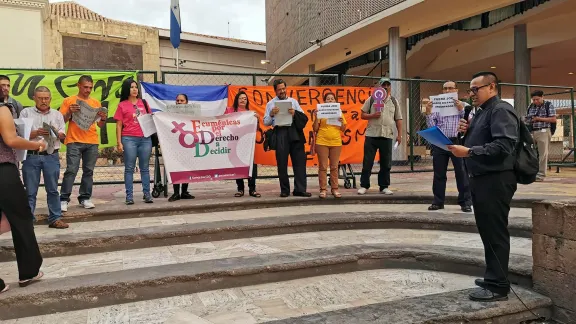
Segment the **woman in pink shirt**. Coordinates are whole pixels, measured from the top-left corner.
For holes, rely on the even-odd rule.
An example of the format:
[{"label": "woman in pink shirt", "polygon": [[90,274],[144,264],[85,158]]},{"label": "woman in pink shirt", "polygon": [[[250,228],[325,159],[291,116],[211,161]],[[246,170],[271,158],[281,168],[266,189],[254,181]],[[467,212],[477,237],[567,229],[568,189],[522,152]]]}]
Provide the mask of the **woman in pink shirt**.
[{"label": "woman in pink shirt", "polygon": [[144,196],[143,199],[145,203],[151,203],[153,202],[150,192],[150,177],[149,166],[152,148],[152,141],[150,137],[145,137],[138,121],[138,117],[144,114],[150,113],[150,109],[139,97],[139,90],[138,83],[131,79],[127,79],[123,84],[121,90],[121,100],[115,113],[114,118],[117,122],[117,126],[118,152],[124,152],[125,173],[124,171],[126,195],[126,205],[134,205],[133,190],[133,176],[136,163],[136,158],[138,158]]},{"label": "woman in pink shirt", "polygon": [[[249,105],[248,97],[244,91],[239,91],[234,100],[233,106],[226,109],[225,114],[227,114],[246,110],[246,111],[250,110]],[[252,197],[260,198],[262,196],[256,190],[257,165],[253,163],[252,176],[248,179],[249,195]],[[241,197],[245,195],[244,179],[236,179],[237,187],[237,192],[234,197]]]}]

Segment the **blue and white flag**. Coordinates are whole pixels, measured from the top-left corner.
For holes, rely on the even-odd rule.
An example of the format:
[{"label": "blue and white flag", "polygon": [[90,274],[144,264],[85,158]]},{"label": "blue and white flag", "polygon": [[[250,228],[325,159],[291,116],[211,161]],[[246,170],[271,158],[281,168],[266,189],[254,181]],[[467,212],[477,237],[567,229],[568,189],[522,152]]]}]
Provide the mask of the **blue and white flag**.
[{"label": "blue and white flag", "polygon": [[170,41],[174,48],[178,48],[180,44],[181,32],[181,26],[180,11],[179,0],[171,0],[170,21]]},{"label": "blue and white flag", "polygon": [[195,103],[201,105],[201,115],[205,117],[211,117],[223,115],[226,109],[228,101],[228,86],[183,86],[160,84],[141,82],[142,90],[142,98],[147,100],[153,112],[164,111],[167,104],[174,104],[178,94],[186,94],[190,104]]}]

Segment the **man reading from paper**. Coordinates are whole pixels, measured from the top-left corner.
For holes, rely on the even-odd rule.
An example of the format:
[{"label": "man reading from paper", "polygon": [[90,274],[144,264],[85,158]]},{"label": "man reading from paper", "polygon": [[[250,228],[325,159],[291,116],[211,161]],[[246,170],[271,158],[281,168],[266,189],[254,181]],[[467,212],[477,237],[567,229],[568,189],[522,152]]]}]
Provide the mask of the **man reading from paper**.
[{"label": "man reading from paper", "polygon": [[[433,166],[434,174],[432,187],[434,198],[432,205],[427,209],[432,211],[444,209],[445,194],[447,179],[447,171],[449,160],[452,160],[457,186],[459,192],[458,201],[462,211],[467,212],[472,212],[471,204],[472,205],[469,186],[469,180],[465,168],[463,159],[455,156],[450,152],[432,145]],[[426,113],[425,111],[427,126],[430,127],[437,126],[453,143],[457,143],[457,137],[460,119],[464,118],[464,109],[467,104],[451,97],[446,97],[445,101],[452,101],[453,107],[443,108],[444,117],[439,110],[434,111],[433,99],[426,103]],[[443,84],[443,94],[455,94],[457,99],[458,90],[455,82],[449,81]]]},{"label": "man reading from paper", "polygon": [[78,87],[79,91],[77,95],[66,98],[61,106],[60,111],[64,118],[65,122],[69,122],[68,131],[65,142],[67,149],[66,155],[67,165],[62,182],[60,199],[61,201],[61,208],[63,212],[67,212],[70,198],[75,180],[81,161],[83,170],[78,200],[81,206],[87,209],[91,209],[95,207],[91,200],[93,181],[93,172],[97,161],[99,140],[97,130],[95,124],[100,128],[105,127],[107,115],[105,111],[99,111],[97,115],[99,117],[90,126],[87,130],[83,130],[74,120],[79,117],[75,114],[81,111],[80,107],[81,101],[95,109],[101,108],[101,102],[90,97],[93,87],[93,79],[88,75],[82,75],[78,82]]},{"label": "man reading from paper", "polygon": [[288,173],[288,157],[290,156],[292,163],[294,175],[294,188],[293,195],[303,197],[311,197],[310,193],[306,192],[307,185],[306,170],[306,154],[304,146],[306,139],[304,135],[303,130],[308,120],[297,100],[287,97],[286,84],[283,80],[279,79],[274,81],[274,89],[277,96],[268,103],[263,121],[265,126],[275,126],[277,167],[281,190],[280,197],[288,197],[290,194],[290,185]]},{"label": "man reading from paper", "polygon": [[63,117],[59,112],[50,108],[51,98],[51,92],[47,87],[41,86],[35,89],[34,95],[35,107],[26,108],[20,113],[21,118],[28,118],[32,120],[32,129],[29,140],[36,141],[42,138],[47,142],[47,147],[45,151],[32,151],[28,150],[26,160],[23,161],[22,172],[23,179],[26,189],[29,204],[33,215],[35,210],[38,190],[40,183],[40,176],[43,174],[45,188],[47,195],[47,201],[49,213],[48,220],[49,228],[64,229],[70,226],[61,220],[62,215],[58,189],[58,181],[60,174],[60,163],[59,156],[60,140],[65,139],[65,125]]}]

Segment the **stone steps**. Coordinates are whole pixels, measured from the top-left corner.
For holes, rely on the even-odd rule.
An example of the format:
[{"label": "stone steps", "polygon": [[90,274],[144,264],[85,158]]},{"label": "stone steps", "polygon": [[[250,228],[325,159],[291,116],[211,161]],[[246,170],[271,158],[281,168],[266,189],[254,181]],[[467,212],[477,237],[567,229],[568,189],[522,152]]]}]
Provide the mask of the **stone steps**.
[{"label": "stone steps", "polygon": [[[349,201],[338,204],[307,205],[295,199],[292,206],[271,206],[233,205],[194,207],[189,213],[151,210],[149,214],[125,213],[110,219],[101,215],[75,218],[70,229],[61,231],[36,226],[37,235],[45,260],[43,268],[45,279],[24,289],[16,288],[0,296],[0,319],[12,323],[235,323],[266,323],[276,321],[288,323],[366,323],[344,321],[351,313],[363,320],[371,306],[379,305],[383,308],[410,300],[415,304],[429,303],[430,312],[419,317],[404,317],[407,323],[441,322],[446,323],[458,322],[455,313],[461,314],[460,320],[482,323],[492,320],[529,318],[512,297],[508,306],[472,307],[466,298],[466,289],[473,288],[473,278],[483,274],[484,252],[471,215],[460,212],[458,205],[439,212],[423,212],[428,205],[395,205]],[[263,299],[258,305],[242,308],[238,301],[242,296],[218,302],[222,313],[201,311],[196,304],[185,307],[167,307],[206,295],[217,295],[222,291],[254,291],[263,285],[284,286],[304,280],[314,287],[311,291],[321,291],[326,284],[314,286],[311,282],[325,278],[360,278],[374,271],[395,273],[394,289],[403,292],[393,298],[361,298],[355,301],[324,300],[314,306],[297,308],[287,296],[282,307],[277,300]],[[510,279],[530,302],[529,307],[545,313],[550,301],[525,289],[531,287],[532,257],[530,210],[512,209],[510,223],[512,252],[510,266]],[[0,276],[9,282],[17,281],[16,267],[9,238],[5,235],[0,242]],[[423,276],[443,276],[464,284],[445,284],[443,289],[429,289],[424,278],[420,286],[424,293],[407,293],[419,287],[408,279],[419,273]],[[391,323],[418,310],[405,306],[402,310],[388,314],[373,312],[372,323]],[[111,314],[116,309],[142,308],[143,303],[160,315],[150,311],[95,320],[99,314]],[[372,286],[366,283],[348,289],[348,293],[361,296],[362,287]],[[463,298],[453,306],[447,302]],[[386,296],[386,288],[377,291]],[[440,294],[435,303],[432,294]],[[331,286],[335,295],[338,290]]]}]

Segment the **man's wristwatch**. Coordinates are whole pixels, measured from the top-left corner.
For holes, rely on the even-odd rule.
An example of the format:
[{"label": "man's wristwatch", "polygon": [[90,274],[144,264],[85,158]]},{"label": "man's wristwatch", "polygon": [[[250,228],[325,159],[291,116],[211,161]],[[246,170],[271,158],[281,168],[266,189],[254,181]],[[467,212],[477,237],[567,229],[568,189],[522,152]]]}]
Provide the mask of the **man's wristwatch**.
[{"label": "man's wristwatch", "polygon": [[472,156],[473,152],[472,148],[470,148],[469,147],[467,156],[470,157]]}]

